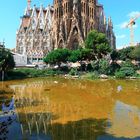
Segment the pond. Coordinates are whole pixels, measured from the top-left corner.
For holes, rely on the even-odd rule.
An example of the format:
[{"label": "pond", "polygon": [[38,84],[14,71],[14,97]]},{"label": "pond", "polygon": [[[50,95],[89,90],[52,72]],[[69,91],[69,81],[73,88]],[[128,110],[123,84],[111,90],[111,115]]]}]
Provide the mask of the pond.
[{"label": "pond", "polygon": [[15,105],[15,112],[13,113],[11,112],[0,116],[0,139],[17,140],[61,140],[140,140],[140,80],[96,80],[92,81],[88,80],[72,79],[68,79],[57,77],[52,77],[48,78],[43,78],[29,79],[14,81],[7,81],[0,85],[1,86],[0,90],[3,91],[12,90],[15,94],[14,93]]}]

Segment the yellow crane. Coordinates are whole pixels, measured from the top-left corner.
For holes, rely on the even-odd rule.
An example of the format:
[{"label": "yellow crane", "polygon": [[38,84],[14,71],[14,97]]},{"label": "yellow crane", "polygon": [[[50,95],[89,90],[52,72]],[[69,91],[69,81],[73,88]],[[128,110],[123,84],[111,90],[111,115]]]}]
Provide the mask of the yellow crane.
[{"label": "yellow crane", "polygon": [[134,27],[133,26],[137,23],[135,21],[140,17],[140,13],[135,16],[136,17],[131,18],[129,22],[126,26],[128,28],[130,28],[130,46],[134,46],[135,45],[134,42]]}]

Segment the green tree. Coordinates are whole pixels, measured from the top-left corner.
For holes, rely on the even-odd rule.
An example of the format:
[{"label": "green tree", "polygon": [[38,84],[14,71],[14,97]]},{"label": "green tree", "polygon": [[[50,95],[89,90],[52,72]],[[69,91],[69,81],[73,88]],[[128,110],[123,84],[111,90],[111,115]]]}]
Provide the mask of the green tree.
[{"label": "green tree", "polygon": [[111,46],[110,48],[109,43],[107,39],[105,34],[101,33],[99,33],[95,30],[93,30],[89,32],[85,41],[85,47],[89,49],[92,49],[94,54],[95,54],[97,58],[103,58],[105,54],[106,56],[111,50]]},{"label": "green tree", "polygon": [[119,57],[119,59],[124,61],[128,59],[132,60],[130,59],[134,58],[132,56],[132,52],[134,49],[134,47],[126,47],[128,48],[124,48],[118,51]]},{"label": "green tree", "polygon": [[120,65],[115,62],[112,62],[109,67],[109,73],[107,74],[114,75],[116,71],[119,71],[120,67]]},{"label": "green tree", "polygon": [[89,32],[85,41],[85,47],[90,49],[94,49],[96,45],[97,43],[98,45],[96,38],[97,40],[98,34],[99,33],[95,30]]},{"label": "green tree", "polygon": [[113,61],[117,60],[119,56],[119,54],[116,50],[112,50],[110,54],[110,56],[112,60]]},{"label": "green tree", "polygon": [[109,69],[110,65],[108,60],[104,59],[100,59],[99,62],[99,73],[104,74],[108,74],[109,73]]},{"label": "green tree", "polygon": [[76,62],[81,60],[82,56],[81,50],[79,49],[77,50],[73,50],[71,53],[71,54],[68,59],[70,62]]},{"label": "green tree", "polygon": [[71,62],[75,62],[85,60],[91,60],[95,59],[92,49],[82,48],[80,49],[71,51],[71,54],[68,60]]},{"label": "green tree", "polygon": [[130,60],[127,60],[121,64],[121,68],[117,71],[116,70],[115,76],[118,78],[124,78],[128,76],[134,76],[136,72],[136,67],[132,64]]},{"label": "green tree", "polygon": [[136,60],[140,60],[140,46],[137,47],[136,46],[132,52],[132,57]]},{"label": "green tree", "polygon": [[109,61],[103,58],[102,59],[96,60],[91,63],[92,67],[94,71],[99,73],[100,74],[109,74],[109,70],[110,66]]},{"label": "green tree", "polygon": [[69,55],[70,57],[71,51],[67,49],[57,49],[51,52],[45,57],[44,58],[44,62],[51,64],[58,64],[59,68],[61,63],[61,62],[65,62],[69,60],[68,59]]},{"label": "green tree", "polygon": [[81,54],[81,59],[84,60],[91,60],[95,59],[95,57],[93,53],[92,49],[82,48],[81,50],[80,48]]},{"label": "green tree", "polygon": [[2,70],[6,75],[7,71],[10,71],[8,70],[13,69],[15,66],[15,64],[13,56],[10,52],[10,51],[4,49],[6,48],[0,48],[0,77],[2,74]]},{"label": "green tree", "polygon": [[110,48],[109,44],[105,43],[100,43],[102,44],[98,44],[96,47],[96,49],[98,56],[98,58],[102,58],[110,52],[111,52],[111,46]]},{"label": "green tree", "polygon": [[99,69],[99,60],[95,60],[91,62],[91,65],[93,69],[93,71],[98,71]]}]

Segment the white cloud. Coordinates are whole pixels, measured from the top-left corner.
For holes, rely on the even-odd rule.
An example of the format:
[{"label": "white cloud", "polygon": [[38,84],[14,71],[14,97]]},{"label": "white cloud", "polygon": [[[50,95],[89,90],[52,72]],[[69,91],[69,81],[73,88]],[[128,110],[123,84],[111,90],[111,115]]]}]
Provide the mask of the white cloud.
[{"label": "white cloud", "polygon": [[133,11],[127,15],[128,17],[133,18],[140,15],[140,12],[138,11]]},{"label": "white cloud", "polygon": [[[130,18],[129,19],[128,21],[125,21],[118,25],[115,25],[121,29],[127,28],[128,23],[129,23],[131,18],[134,18],[138,16],[140,17],[140,12],[138,11],[133,11],[131,12],[126,16]],[[137,28],[139,26],[135,25],[134,24],[133,28]]]},{"label": "white cloud", "polygon": [[127,21],[124,22],[118,25],[119,28],[123,29],[127,27],[128,23]]},{"label": "white cloud", "polygon": [[[121,29],[129,28],[127,26],[129,22],[130,21],[126,21],[118,25],[115,25]],[[132,26],[134,27],[132,28],[137,28],[139,26],[136,24]]]},{"label": "white cloud", "polygon": [[118,39],[122,39],[126,38],[126,35],[122,34],[124,35],[117,35],[116,38]]}]

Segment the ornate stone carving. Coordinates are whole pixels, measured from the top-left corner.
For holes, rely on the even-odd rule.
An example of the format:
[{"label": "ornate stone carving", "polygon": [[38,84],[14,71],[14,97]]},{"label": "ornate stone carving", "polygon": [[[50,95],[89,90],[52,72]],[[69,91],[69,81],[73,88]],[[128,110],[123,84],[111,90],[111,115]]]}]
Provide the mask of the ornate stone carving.
[{"label": "ornate stone carving", "polygon": [[[95,29],[106,34],[110,43],[112,47],[115,47],[115,36],[113,30],[113,25],[110,17],[107,22],[104,14],[103,7],[102,5],[98,4],[97,0],[88,1],[84,0],[65,0],[61,1],[55,0],[53,7],[49,6],[45,8],[44,9],[42,5],[39,9],[35,6],[32,8],[26,8],[25,14],[20,25],[20,27],[17,33],[17,41],[16,48],[17,52],[23,54],[23,52],[27,54],[28,54],[28,58],[32,64],[38,62],[39,62],[40,56],[43,58],[46,53],[49,52],[55,48],[64,48],[66,47],[72,49],[76,49],[77,44],[82,44],[87,35],[87,34],[90,30]],[[26,25],[26,30],[24,26],[24,25]]]}]

